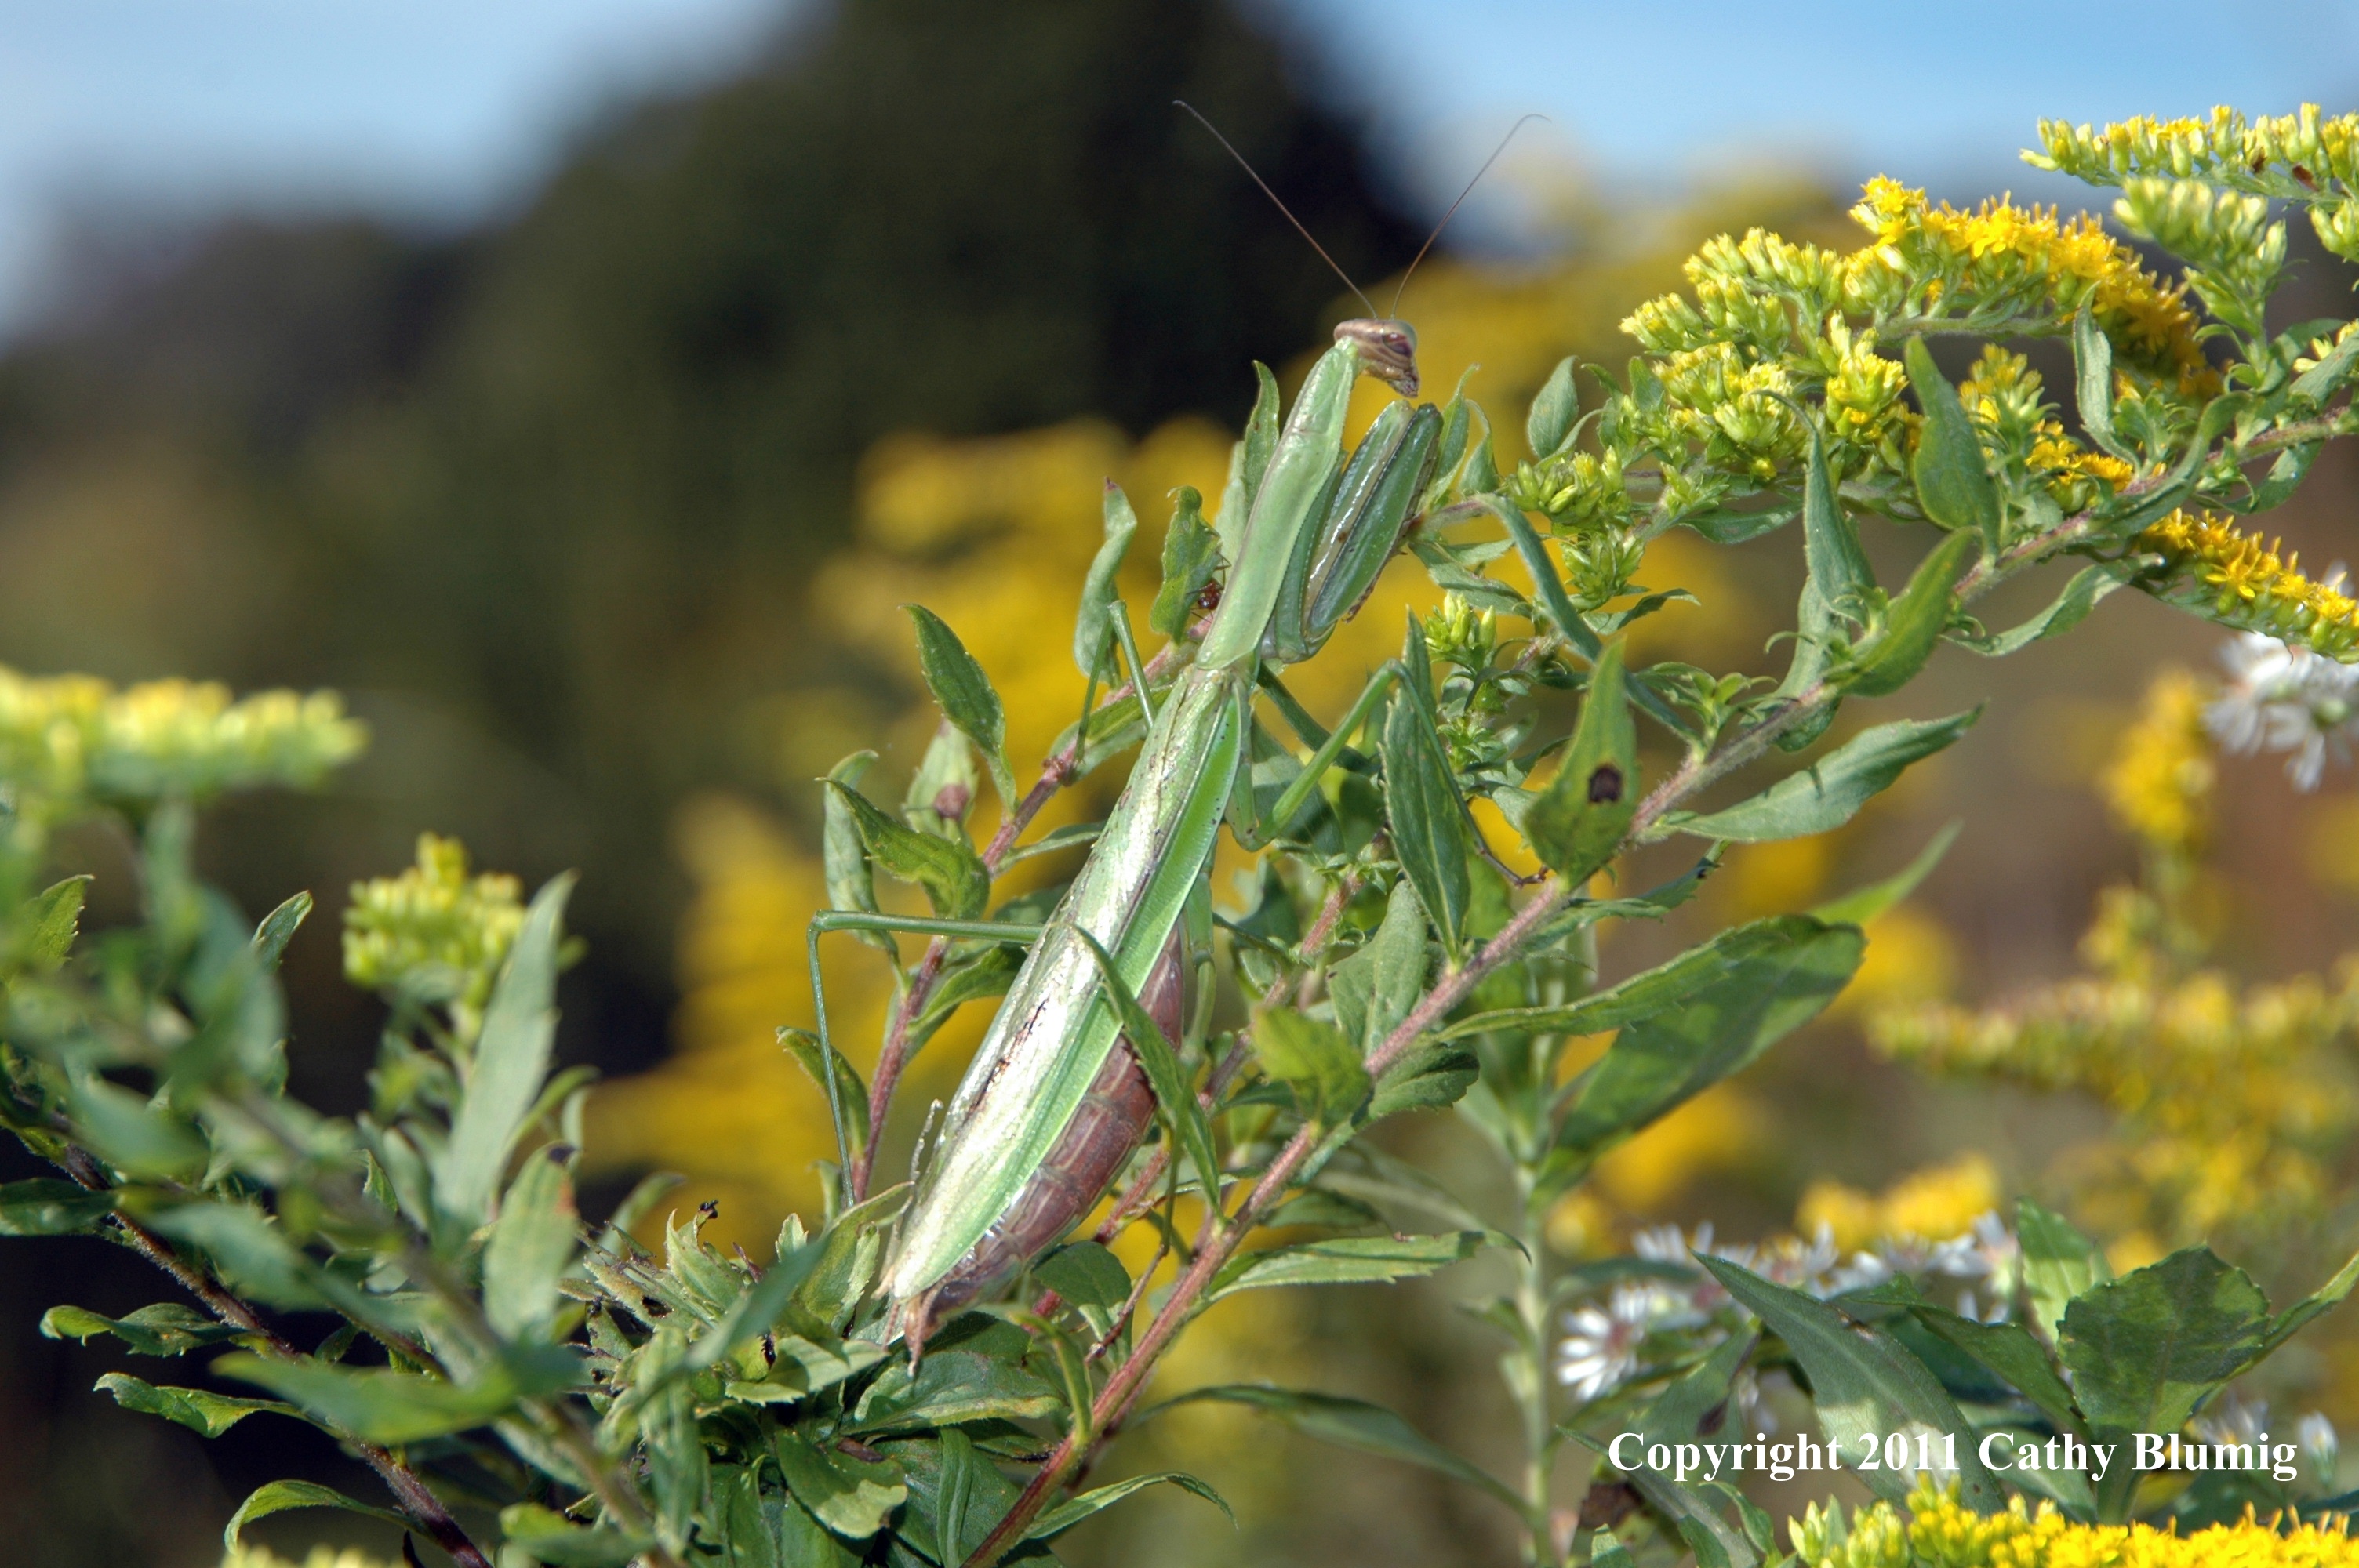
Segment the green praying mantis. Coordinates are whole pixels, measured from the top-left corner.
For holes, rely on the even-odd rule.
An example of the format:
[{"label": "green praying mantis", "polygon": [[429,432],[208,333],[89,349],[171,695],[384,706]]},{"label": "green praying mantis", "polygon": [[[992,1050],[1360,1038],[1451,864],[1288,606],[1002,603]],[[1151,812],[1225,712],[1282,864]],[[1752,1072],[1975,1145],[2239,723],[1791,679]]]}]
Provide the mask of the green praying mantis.
[{"label": "green praying mantis", "polygon": [[[1366,597],[1428,501],[1445,436],[1441,411],[1411,402],[1419,387],[1413,329],[1373,313],[1340,323],[1274,437],[1239,442],[1220,523],[1227,573],[1199,643],[1158,701],[1119,600],[1108,605],[1106,641],[1121,649],[1147,730],[1138,759],[1081,870],[1045,924],[902,919],[872,913],[832,911],[811,923],[809,950],[816,991],[820,935],[864,929],[1029,946],[952,1100],[883,1271],[892,1323],[915,1357],[940,1317],[1013,1274],[1087,1214],[1144,1136],[1159,1105],[1176,1129],[1195,1107],[1169,1039],[1180,1035],[1182,993],[1210,935],[1207,871],[1224,819],[1249,849],[1271,841],[1296,817],[1400,673],[1395,665],[1376,672],[1337,729],[1304,734],[1314,753],[1266,812],[1256,809],[1250,740],[1256,693],[1278,668],[1310,658]],[[1344,429],[1354,384],[1364,373],[1397,393],[1346,460]],[[821,998],[817,1046],[841,1146],[845,1114]],[[1266,375],[1259,427],[1275,424],[1274,389]]]}]

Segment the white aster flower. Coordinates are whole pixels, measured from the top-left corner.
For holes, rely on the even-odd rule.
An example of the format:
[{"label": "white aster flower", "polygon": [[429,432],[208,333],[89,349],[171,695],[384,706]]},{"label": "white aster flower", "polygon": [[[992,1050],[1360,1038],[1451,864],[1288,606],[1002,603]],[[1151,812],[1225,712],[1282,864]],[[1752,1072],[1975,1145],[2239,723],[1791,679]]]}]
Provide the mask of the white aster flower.
[{"label": "white aster flower", "polygon": [[2298,1439],[2316,1475],[2323,1481],[2331,1483],[2336,1478],[2339,1457],[2339,1437],[2332,1422],[2321,1412],[2313,1411],[2301,1417],[2297,1427]]},{"label": "white aster flower", "polygon": [[2206,726],[2224,750],[2239,755],[2264,751],[2291,752],[2286,771],[2299,790],[2315,789],[2330,757],[2339,765],[2350,762],[2354,741],[2359,741],[2359,670],[2260,633],[2245,633],[2223,646],[2220,655],[2231,676],[2227,689],[2205,708]]},{"label": "white aster flower", "polygon": [[1565,1315],[1566,1334],[1560,1346],[1557,1371],[1560,1380],[1581,1402],[1592,1401],[1617,1387],[1637,1368],[1637,1353],[1655,1315],[1654,1293],[1645,1287],[1617,1286],[1605,1307],[1586,1306]]}]

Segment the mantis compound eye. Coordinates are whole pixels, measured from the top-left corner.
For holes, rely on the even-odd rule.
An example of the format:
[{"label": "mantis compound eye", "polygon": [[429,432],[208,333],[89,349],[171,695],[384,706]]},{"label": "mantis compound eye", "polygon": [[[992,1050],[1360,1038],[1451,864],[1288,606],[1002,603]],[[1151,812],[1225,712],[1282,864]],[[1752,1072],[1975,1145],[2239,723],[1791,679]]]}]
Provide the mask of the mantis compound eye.
[{"label": "mantis compound eye", "polygon": [[1361,318],[1341,321],[1334,330],[1334,341],[1353,342],[1360,351],[1363,370],[1385,383],[1405,398],[1416,397],[1420,384],[1416,361],[1417,344],[1414,331],[1407,323],[1390,319]]}]

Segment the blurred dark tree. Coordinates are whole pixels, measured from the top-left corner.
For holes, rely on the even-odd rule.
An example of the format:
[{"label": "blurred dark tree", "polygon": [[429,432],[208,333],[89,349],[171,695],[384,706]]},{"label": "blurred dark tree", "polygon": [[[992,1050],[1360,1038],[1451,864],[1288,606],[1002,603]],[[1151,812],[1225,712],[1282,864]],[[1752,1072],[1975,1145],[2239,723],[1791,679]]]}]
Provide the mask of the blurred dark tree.
[{"label": "blurred dark tree", "polygon": [[[420,827],[459,832],[486,862],[537,879],[575,866],[591,957],[569,984],[566,1050],[616,1070],[661,1051],[679,885],[664,838],[673,804],[700,785],[773,786],[777,737],[760,732],[758,697],[799,682],[857,680],[799,629],[809,569],[846,531],[859,454],[897,428],[969,435],[1099,413],[1139,431],[1178,412],[1242,416],[1251,358],[1277,360],[1313,341],[1340,286],[1173,98],[1189,98],[1223,127],[1349,270],[1376,276],[1401,265],[1419,236],[1375,193],[1352,124],[1307,95],[1278,46],[1216,0],[865,0],[801,19],[727,85],[610,115],[519,214],[472,234],[421,238],[364,222],[233,222],[91,269],[70,307],[0,356],[0,660],[22,668],[342,687],[378,730],[375,750],[332,800],[239,808],[212,829],[214,871],[257,909],[308,885],[325,906],[289,957],[304,1092],[354,1104],[371,1036],[366,1011],[335,991],[334,920],[347,880],[399,864]],[[0,1518],[13,1561],[49,1566],[125,1560],[55,1499],[76,1489],[44,1455],[51,1398],[71,1403],[77,1460],[145,1425],[83,1393],[105,1358],[32,1338],[31,1301],[1,1292]],[[169,1292],[57,1254],[39,1296],[121,1312]],[[182,1531],[142,1538],[144,1561],[200,1563],[219,1520],[194,1506]],[[170,1444],[140,1449],[162,1470],[201,1460]]]}]

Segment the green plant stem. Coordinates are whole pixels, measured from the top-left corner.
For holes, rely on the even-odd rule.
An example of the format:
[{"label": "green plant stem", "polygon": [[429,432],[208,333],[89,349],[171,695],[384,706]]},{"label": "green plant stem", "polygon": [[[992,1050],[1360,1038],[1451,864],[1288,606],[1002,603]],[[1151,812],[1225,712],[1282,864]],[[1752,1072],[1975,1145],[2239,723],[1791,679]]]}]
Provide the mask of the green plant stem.
[{"label": "green plant stem", "polygon": [[1537,1568],[1559,1568],[1550,1517],[1550,1479],[1553,1428],[1546,1347],[1549,1342],[1549,1286],[1546,1260],[1545,1216],[1532,1187],[1536,1168],[1527,1164],[1517,1170],[1520,1223],[1516,1235],[1524,1250],[1511,1260],[1516,1275],[1515,1303],[1524,1339],[1511,1346],[1502,1357],[1509,1390],[1517,1405],[1525,1447],[1523,1486],[1528,1533],[1525,1560]]}]

